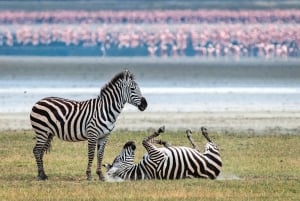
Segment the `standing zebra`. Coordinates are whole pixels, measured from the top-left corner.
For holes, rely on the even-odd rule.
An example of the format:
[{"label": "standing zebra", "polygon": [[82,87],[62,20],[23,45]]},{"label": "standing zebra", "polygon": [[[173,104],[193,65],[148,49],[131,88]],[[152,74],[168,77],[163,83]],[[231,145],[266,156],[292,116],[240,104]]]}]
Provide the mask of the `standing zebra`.
[{"label": "standing zebra", "polygon": [[100,95],[96,98],[83,101],[77,101],[54,97],[50,97],[42,99],[33,106],[30,116],[32,126],[36,134],[36,143],[33,152],[36,160],[38,171],[37,180],[46,180],[47,176],[44,171],[43,162],[43,155],[50,147],[52,139],[55,135],[62,140],[73,142],[88,140],[88,163],[86,173],[88,181],[91,179],[91,168],[94,156],[96,144],[97,146],[97,160],[98,160],[96,173],[98,174],[99,179],[103,179],[101,169],[104,150],[108,137],[115,125],[115,123],[125,104],[129,103],[137,107],[140,111],[144,111],[147,106],[147,101],[142,95],[139,87],[134,78],[134,75],[127,70],[125,70],[112,78],[101,90]]},{"label": "standing zebra", "polygon": [[[125,144],[122,151],[115,159],[111,165],[104,165],[107,169],[105,176],[105,181],[143,180],[141,179],[173,179],[196,178],[203,178],[216,179],[220,172],[221,171],[222,163],[217,145],[209,138],[206,128],[201,128],[203,136],[209,141],[206,145],[204,153],[201,153],[197,148],[193,140],[191,130],[186,131],[188,138],[193,146],[193,148],[178,146],[180,147],[169,146],[167,142],[154,139],[156,137],[160,135],[160,133],[164,132],[164,127],[161,127],[150,136],[143,140],[143,146],[146,148],[147,152],[139,163],[135,164],[134,161],[135,154],[134,154],[136,147],[134,142],[130,141]],[[158,148],[150,143],[155,143],[165,145],[161,148]]]}]

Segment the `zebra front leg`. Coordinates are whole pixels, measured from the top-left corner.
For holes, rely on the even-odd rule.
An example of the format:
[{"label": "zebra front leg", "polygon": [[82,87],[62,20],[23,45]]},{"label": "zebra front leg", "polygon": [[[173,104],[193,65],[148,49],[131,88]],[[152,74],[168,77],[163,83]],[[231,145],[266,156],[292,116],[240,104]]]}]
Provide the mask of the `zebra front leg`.
[{"label": "zebra front leg", "polygon": [[97,173],[99,177],[99,181],[100,180],[104,181],[104,177],[101,170],[103,157],[104,153],[105,146],[107,142],[108,138],[108,134],[106,137],[98,139],[97,150],[97,166],[96,173]]},{"label": "zebra front leg", "polygon": [[154,139],[153,142],[154,143],[161,145],[162,145],[167,148],[171,146],[167,141],[164,141],[160,139],[158,140]]},{"label": "zebra front leg", "polygon": [[165,126],[163,126],[158,129],[158,130],[148,137],[148,141],[152,141],[150,142],[155,143],[161,145],[162,145],[167,148],[171,145],[166,141],[160,140],[162,139],[156,140],[158,139],[152,139],[158,136],[165,131]]},{"label": "zebra front leg", "polygon": [[[152,155],[156,155],[153,153],[158,153],[159,155],[160,151],[152,144],[150,143],[157,143],[159,144],[159,140],[154,140],[153,138],[157,137],[158,136],[165,131],[165,127],[163,126],[161,127],[155,132],[151,135],[145,138],[142,143],[145,148],[150,156]],[[161,144],[163,142],[161,141],[160,141]]]},{"label": "zebra front leg", "polygon": [[[151,135],[144,139],[146,141],[150,142],[151,141],[152,143],[152,139],[158,136],[165,131],[165,126],[160,127],[156,132],[155,132]],[[154,139],[153,142],[155,142]]]},{"label": "zebra front leg", "polygon": [[87,178],[87,180],[92,180],[91,169],[94,156],[96,144],[96,139],[92,138],[93,139],[88,139],[88,163],[86,172]]},{"label": "zebra front leg", "polygon": [[189,129],[186,130],[187,137],[194,149],[197,149],[195,150],[199,151],[199,147],[196,145],[192,136],[192,131]]}]

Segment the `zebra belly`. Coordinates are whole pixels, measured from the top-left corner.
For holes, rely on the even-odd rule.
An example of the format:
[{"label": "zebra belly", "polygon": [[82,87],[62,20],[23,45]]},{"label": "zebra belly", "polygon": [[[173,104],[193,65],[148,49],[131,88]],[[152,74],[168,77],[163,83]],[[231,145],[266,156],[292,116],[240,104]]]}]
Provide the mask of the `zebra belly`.
[{"label": "zebra belly", "polygon": [[165,153],[166,157],[158,167],[156,174],[157,174],[157,178],[162,179],[173,179],[196,178],[207,178],[204,168],[202,164],[200,153],[194,149],[186,147],[171,147],[167,148],[161,148],[164,153]]},{"label": "zebra belly", "polygon": [[58,138],[62,139],[63,140],[73,142],[78,141],[82,141],[87,140],[87,135],[86,130],[85,128],[81,128],[80,123],[74,123],[71,118],[70,120],[66,120],[65,122],[59,122],[60,128],[58,135],[57,133]]}]

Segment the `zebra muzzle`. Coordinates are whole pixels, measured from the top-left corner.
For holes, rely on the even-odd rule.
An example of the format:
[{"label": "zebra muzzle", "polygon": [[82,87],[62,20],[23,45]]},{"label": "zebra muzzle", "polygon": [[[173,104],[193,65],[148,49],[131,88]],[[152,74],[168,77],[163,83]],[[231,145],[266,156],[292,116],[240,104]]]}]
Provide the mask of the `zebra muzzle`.
[{"label": "zebra muzzle", "polygon": [[138,107],[138,108],[140,111],[144,111],[147,107],[147,105],[148,105],[146,100],[143,96],[141,99],[141,103]]}]

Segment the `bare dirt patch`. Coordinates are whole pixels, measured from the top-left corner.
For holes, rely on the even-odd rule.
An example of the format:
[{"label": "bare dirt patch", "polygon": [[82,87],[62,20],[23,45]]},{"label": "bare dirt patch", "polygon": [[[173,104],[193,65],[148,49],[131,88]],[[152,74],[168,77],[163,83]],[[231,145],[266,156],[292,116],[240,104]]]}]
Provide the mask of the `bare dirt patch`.
[{"label": "bare dirt patch", "polygon": [[[123,112],[119,117],[116,124],[115,130],[146,130],[152,128],[157,128],[164,124],[168,130],[184,130],[188,128],[199,130],[201,126],[207,127],[211,132],[224,133],[236,133],[259,134],[300,134],[300,111],[224,111],[220,112]],[[11,130],[27,130],[31,129],[29,114],[27,113],[0,113],[0,131]]]}]

